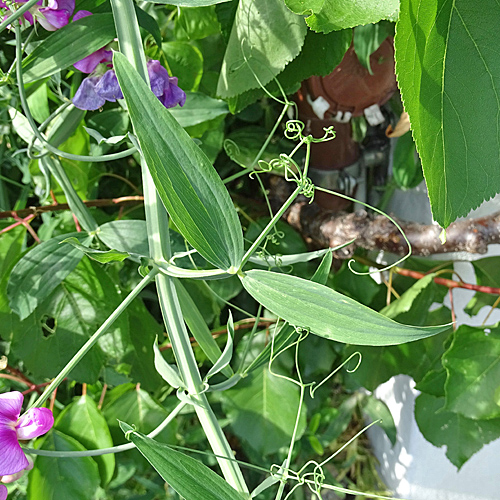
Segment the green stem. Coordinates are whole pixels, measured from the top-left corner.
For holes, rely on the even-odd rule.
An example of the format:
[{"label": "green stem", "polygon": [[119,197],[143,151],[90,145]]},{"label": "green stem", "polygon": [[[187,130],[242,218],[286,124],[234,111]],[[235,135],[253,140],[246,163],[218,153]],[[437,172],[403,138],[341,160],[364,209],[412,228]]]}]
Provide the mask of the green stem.
[{"label": "green stem", "polygon": [[155,267],[147,276],[142,279],[117,308],[106,320],[101,326],[77,352],[64,368],[44,391],[36,401],[27,408],[39,407],[48,399],[50,395],[68,375],[78,363],[100,338],[112,325],[127,307],[138,295],[146,285],[150,283],[158,272]]},{"label": "green stem", "polygon": [[253,171],[255,166],[261,157],[275,133],[277,128],[281,122],[290,106],[293,105],[290,103],[286,103],[281,113],[267,137],[266,140],[257,154],[252,163],[249,167],[227,178],[222,181],[226,184],[244,175]]},{"label": "green stem", "polygon": [[[107,454],[113,454],[125,451],[127,451],[136,447],[134,443],[129,443],[112,447],[93,450],[77,451],[55,451],[38,449],[26,448],[22,447],[24,452],[36,455],[57,458],[75,458],[101,456]],[[155,429],[146,436],[150,438],[154,438],[164,430],[177,416],[186,405],[184,402],[180,402],[162,423]]]},{"label": "green stem", "polygon": [[101,162],[116,160],[129,156],[137,151],[135,147],[129,149],[121,152],[99,156],[95,156],[77,155],[65,152],[51,145],[47,140],[40,132],[31,114],[27,100],[23,82],[22,63],[22,56],[21,31],[19,26],[16,22],[15,30],[16,36],[16,75],[18,83],[19,93],[22,108],[25,114],[27,120],[35,136],[43,145],[43,147],[52,153],[63,158],[76,161]]},{"label": "green stem", "polygon": [[32,7],[36,5],[38,0],[30,0],[24,4],[14,12],[0,24],[0,33],[8,26],[14,24],[15,26],[19,26],[19,24],[14,22],[22,16],[26,12]]},{"label": "green stem", "polygon": [[[232,460],[234,455],[215,415],[211,409],[205,394],[201,393],[203,386],[202,380],[183,318],[173,279],[169,276],[159,274],[156,278],[159,302],[178,367],[203,429],[215,455],[221,455],[217,459],[227,482],[241,493],[249,493],[238,464]],[[150,256],[155,261],[168,261],[171,257],[168,215],[156,191],[153,180],[144,161],[142,163],[144,199]],[[120,50],[135,67],[144,80],[148,82],[147,70],[135,10],[132,0],[111,0]]]},{"label": "green stem", "polygon": [[67,200],[70,209],[86,232],[95,232],[98,228],[98,224],[90,212],[89,208],[84,204],[76,192],[63,167],[57,158],[44,157],[39,160],[42,166],[46,167],[54,177],[61,187]]},{"label": "green stem", "polygon": [[247,251],[243,257],[242,262],[239,269],[241,270],[251,256],[269,233],[274,226],[277,222],[290,206],[301,191],[303,186],[297,186],[297,187],[285,203],[275,215],[267,225],[259,236],[253,243]]}]

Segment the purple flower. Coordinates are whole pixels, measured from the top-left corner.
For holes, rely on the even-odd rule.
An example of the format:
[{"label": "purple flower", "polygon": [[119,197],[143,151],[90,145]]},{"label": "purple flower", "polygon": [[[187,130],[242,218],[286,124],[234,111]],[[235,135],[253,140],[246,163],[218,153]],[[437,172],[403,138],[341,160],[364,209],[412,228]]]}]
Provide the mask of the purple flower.
[{"label": "purple flower", "polygon": [[[117,78],[114,70],[109,70],[101,76],[89,76],[83,80],[73,99],[73,103],[77,108],[85,110],[96,110],[104,105],[105,101],[115,102],[118,99],[123,99],[123,94],[119,86]],[[162,67],[159,61],[155,60],[151,60],[147,64],[152,91],[158,98],[166,108],[171,108],[177,105],[183,106],[186,100],[186,95],[184,91],[178,87],[178,79],[175,77],[170,77],[166,69]]]},{"label": "purple flower", "polygon": [[105,50],[105,48],[101,48],[88,56],[79,61],[74,64],[74,67],[80,71],[88,74],[92,73],[100,63],[109,62],[112,60],[112,50]]},{"label": "purple flower", "polygon": [[84,110],[96,110],[103,106],[105,102],[105,99],[97,94],[95,88],[101,77],[97,76],[88,77],[83,80],[73,99],[73,104],[78,108]]},{"label": "purple flower", "polygon": [[38,10],[42,15],[37,17],[40,24],[48,31],[54,31],[68,24],[70,18],[73,13],[75,6],[75,0],[49,0],[48,6]]},{"label": "purple flower", "polygon": [[101,76],[92,76],[85,78],[76,93],[73,99],[73,103],[77,108],[85,110],[96,110],[104,105],[106,101],[114,102],[118,99],[123,99],[123,95],[119,86],[117,78],[114,70],[109,70]]},{"label": "purple flower", "polygon": [[[54,421],[52,413],[49,409],[43,408],[32,408],[20,418],[20,414],[24,397],[20,392],[15,391],[6,393],[0,394],[0,474],[2,482],[9,482],[18,478],[16,474],[32,467],[32,463],[27,458],[19,445],[18,440],[28,440],[39,436],[50,430],[53,425]],[[5,488],[0,488],[0,500],[6,499],[6,492]]]},{"label": "purple flower", "polygon": [[167,70],[162,66],[158,60],[150,60],[147,64],[148,73],[152,90],[166,108],[172,108],[178,104],[182,107],[185,103],[186,99],[186,95],[184,91],[178,87],[178,79],[175,77],[170,77]]},{"label": "purple flower", "polygon": [[[39,0],[36,5],[23,15],[26,20],[32,25],[35,17],[45,29],[49,31],[54,31],[68,24],[70,18],[75,8],[75,0],[49,0],[48,7],[41,7],[43,3],[43,0]],[[7,4],[4,0],[0,0],[0,8],[7,8]],[[24,1],[18,1],[17,4],[21,5],[27,2]]]},{"label": "purple flower", "polygon": [[[100,63],[109,62],[112,60],[112,50],[105,50],[105,46],[79,61],[74,64],[74,67],[80,71],[88,74],[92,73]],[[92,13],[84,10],[79,10],[73,17],[73,21],[76,21],[85,17],[92,15]]]},{"label": "purple flower", "polygon": [[[43,0],[38,0],[37,5],[33,7],[28,11],[23,14],[23,17],[28,21],[30,25],[34,25],[34,20],[33,15],[31,11],[36,12],[37,12],[39,8],[38,5],[42,5],[43,4]],[[10,11],[7,4],[4,0],[0,0],[0,8],[7,9],[10,14]],[[17,4],[21,5],[27,2],[23,1],[18,1]],[[7,19],[10,15],[9,13],[9,15],[5,16],[4,19]],[[0,500],[2,500],[2,497],[0,497]]]}]

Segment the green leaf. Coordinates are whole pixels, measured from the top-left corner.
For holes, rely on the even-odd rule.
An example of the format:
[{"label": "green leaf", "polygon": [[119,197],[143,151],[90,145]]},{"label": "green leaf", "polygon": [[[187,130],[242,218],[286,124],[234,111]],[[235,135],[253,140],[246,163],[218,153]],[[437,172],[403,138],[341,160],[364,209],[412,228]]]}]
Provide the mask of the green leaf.
[{"label": "green leaf", "polygon": [[76,238],[80,241],[91,240],[86,234],[72,233],[53,238],[36,246],[21,258],[12,270],[7,289],[10,307],[22,320],[26,318],[35,310],[39,303],[45,299],[78,264],[84,255],[77,249],[62,246],[58,243],[69,236]]},{"label": "green leaf", "polygon": [[162,384],[162,380],[156,371],[154,365],[153,343],[156,337],[163,335],[164,330],[162,325],[155,320],[151,314],[146,308],[142,300],[136,299],[127,309],[129,320],[129,326],[131,345],[134,347],[124,357],[123,362],[130,364],[130,376],[133,381],[141,384],[141,387],[147,391],[156,391]]},{"label": "green leaf", "polygon": [[[216,363],[221,356],[222,352],[206,323],[196,304],[180,280],[175,280],[176,288],[184,319],[191,333],[205,354],[212,363]],[[222,371],[229,378],[234,374],[229,366]]]},{"label": "green leaf", "polygon": [[221,477],[201,462],[175,450],[164,444],[159,443],[138,432],[130,432],[132,428],[126,424],[122,423],[122,429],[128,434],[130,439],[166,482],[182,497],[192,500],[243,500],[242,496],[235,490]]},{"label": "green leaf", "polygon": [[422,393],[415,401],[415,417],[420,430],[426,439],[438,447],[447,446],[446,456],[458,469],[486,444],[500,437],[500,419],[482,420],[469,419],[459,414],[444,410],[444,398],[438,398]]},{"label": "green leaf", "polygon": [[[223,393],[224,408],[232,422],[232,428],[235,434],[261,455],[265,455],[276,452],[282,447],[289,445],[296,419],[299,406],[299,392],[297,387],[291,382],[272,374],[265,368],[246,377],[239,383],[236,389],[231,389]],[[296,439],[301,437],[306,427],[306,411],[303,405],[297,430]]]},{"label": "green leaf", "polygon": [[217,94],[225,98],[239,95],[251,89],[258,88],[270,82],[291,61],[300,53],[306,33],[306,27],[302,17],[290,12],[281,0],[242,0],[239,4],[235,17],[221,69],[217,90]]},{"label": "green leaf", "polygon": [[[373,300],[380,291],[379,284],[377,284],[371,275],[367,274],[355,275],[351,270],[347,262],[344,262],[341,267],[333,276],[332,284],[334,289],[360,302],[365,305],[370,305]],[[353,261],[352,267],[356,272],[363,273],[370,271],[368,267]]]},{"label": "green leaf", "polygon": [[394,151],[393,166],[393,177],[399,187],[403,189],[409,189],[417,187],[423,179],[423,174],[420,159],[416,157],[416,153],[415,144],[410,133],[407,133],[398,138]]},{"label": "green leaf", "polygon": [[384,402],[370,395],[367,395],[363,402],[362,408],[364,413],[373,421],[378,420],[382,420],[376,424],[382,428],[393,446],[396,444],[397,434],[397,430],[393,418],[389,409]]},{"label": "green leaf", "polygon": [[[472,262],[476,276],[476,282],[478,285],[495,287],[496,288],[500,287],[500,257],[496,256],[497,257],[489,257],[477,260]],[[498,297],[492,294],[476,292],[467,305],[464,311],[471,316],[478,314],[482,307],[494,305]]]},{"label": "green leaf", "polygon": [[98,238],[110,248],[122,252],[139,256],[149,257],[149,249],[146,222],[141,220],[119,220],[102,224],[97,231]]},{"label": "green leaf", "polygon": [[437,286],[434,282],[435,273],[427,275],[420,279],[413,285],[398,299],[392,302],[379,312],[391,319],[397,319],[397,321],[405,324],[418,325],[424,325],[427,320],[427,312],[435,300],[435,291]]},{"label": "green leaf", "polygon": [[285,2],[291,9],[300,13],[311,14],[306,19],[308,26],[315,31],[326,33],[333,31],[377,22],[383,19],[396,20],[399,7],[399,0],[330,0],[307,2],[300,0],[285,0]]},{"label": "green leaf", "polygon": [[75,248],[76,248],[92,259],[103,264],[111,262],[121,262],[129,256],[129,254],[124,252],[120,252],[115,250],[104,251],[91,248],[80,244],[78,240],[73,237],[64,239],[60,244],[69,244]]},{"label": "green leaf", "polygon": [[158,24],[157,20],[147,12],[139,7],[138,5],[135,5],[135,9],[139,26],[144,29],[151,34],[156,43],[159,48],[162,46],[162,38],[161,31]]},{"label": "green leaf", "polygon": [[[99,265],[87,259],[81,261],[74,271],[52,292],[27,319],[13,325],[12,351],[36,377],[49,378],[56,376],[78,350],[112,313],[123,299],[110,277]],[[129,349],[128,326],[127,314],[123,313],[90,351],[70,373],[69,378],[80,382],[95,383],[107,358],[116,365]]]},{"label": "green leaf", "polygon": [[181,108],[180,107],[172,108],[170,112],[182,127],[191,127],[216,118],[227,115],[229,111],[227,105],[224,101],[218,100],[201,93],[187,92],[187,97],[185,105]]},{"label": "green leaf", "polygon": [[[373,391],[382,383],[399,374],[408,374],[417,382],[437,365],[441,366],[441,357],[445,349],[444,343],[449,338],[449,329],[437,335],[411,343],[394,346],[372,347],[349,346],[344,353],[346,358],[355,352],[359,352],[362,357],[361,365],[349,376],[367,389]],[[399,322],[414,324],[443,324],[451,321],[451,312],[447,309],[437,310],[429,315],[428,310],[436,298],[436,286],[432,279],[433,275],[429,275],[413,284],[402,296],[380,312]],[[437,321],[433,318],[437,313]]]},{"label": "green leaf", "polygon": [[[60,432],[77,440],[89,450],[94,449],[113,447],[113,442],[106,422],[93,399],[88,396],[81,396],[67,406],[59,415],[55,423],[55,428]],[[101,479],[101,485],[104,487],[112,479],[115,467],[115,457],[113,453],[94,457],[93,458],[98,464]]]},{"label": "green leaf", "polygon": [[500,78],[500,65],[496,50],[496,20],[500,15],[500,6],[495,0],[485,0],[478,9],[471,9],[468,1],[442,0],[402,0],[400,16],[395,37],[396,71],[406,111],[409,115],[414,137],[421,159],[434,219],[445,228],[458,217],[463,216],[499,191],[500,175],[498,160],[500,155],[498,82]]},{"label": "green leaf", "polygon": [[219,24],[215,12],[215,7],[212,5],[208,6],[181,8],[179,14],[176,19],[174,31],[177,40],[196,40],[205,38],[211,35],[215,35],[219,33]]},{"label": "green leaf", "polygon": [[307,31],[303,47],[299,55],[291,62],[286,66],[282,73],[278,74],[278,79],[285,89],[289,89],[314,75],[319,76],[325,76],[331,73],[337,65],[339,65],[351,43],[352,39],[352,29],[333,32],[329,34],[316,33],[310,30]]},{"label": "green leaf", "polygon": [[370,57],[380,46],[385,39],[389,36],[394,36],[394,24],[384,21],[374,24],[368,24],[364,26],[357,26],[354,31],[353,42],[354,49],[359,61],[364,67],[368,69],[370,74],[374,75],[370,65]]},{"label": "green leaf", "polygon": [[186,42],[181,42],[176,41],[172,42],[164,42],[161,46],[173,75],[178,78],[178,85],[185,91],[197,91],[203,74],[203,58],[202,54],[198,48]]},{"label": "green leaf", "polygon": [[47,119],[50,115],[47,92],[47,85],[43,84],[38,87],[27,99],[28,105],[31,113],[34,119],[39,123],[41,123]]},{"label": "green leaf", "polygon": [[445,397],[445,384],[447,377],[446,370],[443,368],[436,370],[431,370],[416,384],[415,389],[433,396],[440,397]]},{"label": "green leaf", "polygon": [[321,444],[325,447],[329,446],[334,441],[346,430],[352,419],[355,410],[358,405],[358,396],[355,394],[348,397],[336,408],[331,408],[330,415],[333,417],[325,430],[319,437]]},{"label": "green leaf", "polygon": [[112,13],[95,14],[70,23],[56,31],[44,40],[23,62],[24,83],[28,83],[51,75],[71,65],[103,47],[113,40],[116,36]]},{"label": "green leaf", "polygon": [[[87,500],[94,497],[96,491],[99,487],[100,483],[99,471],[96,462],[90,457],[55,459],[51,457],[40,456],[36,459],[34,467],[29,476],[27,495],[28,500],[63,500],[67,499],[76,500]],[[40,448],[46,450],[69,451],[85,451],[84,447],[77,440],[54,429],[43,441]]]},{"label": "green leaf", "polygon": [[159,195],[179,231],[200,254],[217,267],[223,270],[235,269],[239,267],[243,253],[243,239],[240,223],[231,199],[222,181],[208,159],[160,102],[121,53],[114,53],[114,65],[146,163],[154,180]]},{"label": "green leaf", "polygon": [[[292,343],[297,337],[294,327],[285,322],[274,336],[274,344],[267,341],[264,348],[250,364],[244,372],[248,373],[268,363],[272,352],[277,353]],[[333,259],[332,252],[328,252],[323,258],[320,264],[311,279],[313,282],[321,284],[326,284],[331,268]],[[228,281],[226,280],[218,280],[213,283],[221,282]]]},{"label": "green leaf", "polygon": [[119,427],[118,420],[126,419],[148,434],[153,430],[168,416],[168,412],[161,406],[145,391],[134,387],[126,388],[121,386],[117,388],[121,391],[114,399],[112,394],[102,410],[107,421],[114,443],[125,443],[126,441]]},{"label": "green leaf", "polygon": [[311,279],[311,281],[324,285],[326,285],[327,280],[331,270],[333,260],[333,256],[331,251],[324,255],[320,264]]},{"label": "green leaf", "polygon": [[460,326],[454,333],[453,343],[443,356],[443,364],[448,374],[445,386],[446,396],[445,410],[455,412],[472,419],[491,419],[500,417],[500,328],[498,324],[493,328],[476,328],[464,325]]},{"label": "green leaf", "polygon": [[399,324],[345,296],[327,287],[293,276],[258,270],[245,272],[242,282],[245,289],[268,309],[293,325],[309,329],[312,333],[332,340],[359,345],[393,345],[425,338],[441,332],[446,328],[440,327],[413,327]]}]

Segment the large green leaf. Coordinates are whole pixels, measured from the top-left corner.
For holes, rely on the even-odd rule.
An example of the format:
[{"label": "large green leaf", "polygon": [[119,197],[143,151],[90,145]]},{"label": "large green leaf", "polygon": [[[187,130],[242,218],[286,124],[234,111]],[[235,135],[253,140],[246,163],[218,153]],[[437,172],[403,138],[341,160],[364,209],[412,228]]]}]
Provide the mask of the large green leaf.
[{"label": "large green leaf", "polygon": [[426,439],[438,447],[447,446],[446,456],[459,470],[474,453],[479,451],[484,445],[500,437],[500,419],[482,420],[469,419],[459,414],[444,410],[445,398],[439,398],[422,393],[415,401],[415,417],[420,430]]},{"label": "large green leaf", "polygon": [[154,367],[154,356],[152,347],[156,337],[162,337],[164,330],[162,325],[156,321],[140,299],[136,299],[128,306],[127,311],[129,318],[130,341],[133,348],[125,355],[124,362],[130,364],[130,376],[133,381],[139,383],[144,390],[153,392],[164,383]]},{"label": "large green leaf", "polygon": [[307,29],[302,17],[293,13],[287,9],[282,0],[240,0],[222,64],[217,90],[217,94],[223,97],[232,97],[269,83],[291,61],[299,54],[303,44]]},{"label": "large green leaf", "polygon": [[308,30],[303,47],[299,55],[290,63],[285,68],[282,73],[279,74],[278,79],[283,86],[287,89],[292,88],[294,84],[299,84],[308,78],[313,75],[320,76],[324,76],[332,72],[335,67],[341,62],[352,41],[352,29],[336,31],[326,35]]},{"label": "large green leaf", "polygon": [[174,450],[169,446],[157,442],[138,432],[133,431],[129,425],[121,423],[122,429],[127,433],[129,438],[168,484],[182,497],[191,500],[243,500],[243,497],[222,478],[200,461]]},{"label": "large green leaf", "polygon": [[182,127],[189,127],[226,115],[229,111],[227,105],[224,101],[212,98],[202,93],[187,92],[187,97],[185,105],[181,108],[180,107],[172,108],[170,112]]},{"label": "large green leaf", "polygon": [[[261,455],[265,455],[276,452],[281,448],[290,444],[299,406],[299,392],[297,386],[290,382],[269,372],[267,367],[251,374],[240,382],[236,388],[224,392],[223,397],[225,410],[232,422],[232,427],[235,434]],[[306,428],[306,416],[305,407],[302,407],[296,438],[300,438]]]},{"label": "large green leaf", "polygon": [[132,423],[145,432],[148,433],[155,429],[168,415],[168,411],[157,403],[147,392],[134,386],[130,385],[130,387],[124,386],[120,386],[115,389],[116,394],[111,394],[103,409],[104,415],[108,423],[109,428],[115,443],[124,443],[126,441],[119,427],[118,420],[125,419]]},{"label": "large green leaf", "polygon": [[243,238],[238,217],[230,197],[222,181],[204,153],[195,145],[190,137],[158,100],[124,56],[116,52],[113,60],[120,85],[123,91],[140,146],[160,197],[178,229],[194,248],[211,263],[223,270],[239,267],[243,253]]},{"label": "large green leaf", "polygon": [[396,70],[405,108],[409,115],[415,140],[422,162],[434,219],[445,228],[459,216],[463,216],[500,191],[500,101],[498,89],[500,85],[500,62],[497,52],[496,22],[500,15],[500,5],[494,0],[485,0],[475,5],[465,0],[402,0],[395,41],[396,55]]},{"label": "large green leaf", "polygon": [[316,31],[327,33],[334,31],[377,22],[383,19],[395,20],[397,16],[399,7],[399,0],[314,0],[310,2],[303,0],[285,0],[286,5],[295,13],[308,15],[306,21],[310,28]]},{"label": "large green leaf", "polygon": [[[113,447],[113,442],[107,424],[105,420],[94,401],[88,396],[81,396],[64,408],[58,417],[55,426],[57,430],[77,440],[88,449],[95,449]],[[94,457],[98,465],[101,478],[101,484],[104,486],[109,483],[113,476],[115,465],[115,457],[113,453]]]},{"label": "large green leaf", "polygon": [[73,64],[101,48],[113,40],[116,35],[112,14],[95,14],[70,23],[56,31],[43,41],[23,62],[24,82],[28,83],[51,75]]},{"label": "large green leaf", "polygon": [[[173,75],[178,78],[178,84],[183,90],[197,92],[203,73],[203,56],[200,50],[196,47],[186,42],[173,41],[171,42],[164,42],[161,46]],[[184,109],[187,103],[181,108]]]},{"label": "large green leaf", "polygon": [[[11,350],[18,359],[22,359],[26,368],[39,378],[53,378],[63,368],[78,350],[101,325],[116,308],[123,299],[113,282],[102,268],[87,259],[83,259],[73,272],[23,321],[17,321],[13,326]],[[131,347],[128,336],[128,321],[126,311],[115,322],[108,331],[77,365],[69,375],[70,379],[94,384],[98,378],[103,364],[107,358],[116,365]]]},{"label": "large green leaf", "polygon": [[[28,500],[88,500],[93,498],[100,484],[100,478],[96,462],[90,457],[55,459],[51,457],[38,456],[35,465],[29,476],[27,495]],[[40,448],[46,450],[69,451],[85,451],[84,447],[77,440],[54,429],[43,441]]]},{"label": "large green leaf", "polygon": [[462,414],[466,417],[474,419],[488,419],[500,417],[500,327],[488,328],[478,328],[462,325],[454,334],[453,343],[443,356],[443,364],[448,374],[445,386],[446,398],[445,410]]},{"label": "large green leaf", "polygon": [[83,242],[89,238],[86,234],[76,233],[71,233],[53,238],[36,246],[21,258],[12,270],[7,289],[7,293],[12,310],[23,320],[33,312],[41,301],[45,299],[78,264],[84,255],[77,249],[68,245],[60,245],[61,241],[68,237],[74,237]]},{"label": "large green leaf", "polygon": [[148,239],[146,222],[142,220],[117,220],[106,223],[99,227],[97,234],[98,238],[110,248],[116,250],[134,255],[149,257],[149,252]]},{"label": "large green leaf", "polygon": [[361,304],[327,287],[293,276],[266,271],[254,270],[245,273],[242,279],[243,286],[251,295],[268,309],[293,325],[310,329],[312,333],[333,340],[358,345],[395,345],[428,337],[444,331],[446,327],[414,327],[400,324]]}]

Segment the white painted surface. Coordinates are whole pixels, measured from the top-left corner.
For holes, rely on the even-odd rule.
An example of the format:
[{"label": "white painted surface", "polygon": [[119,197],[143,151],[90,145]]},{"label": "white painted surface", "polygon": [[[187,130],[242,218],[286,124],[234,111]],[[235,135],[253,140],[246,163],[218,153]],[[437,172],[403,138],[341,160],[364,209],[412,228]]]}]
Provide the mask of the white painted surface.
[{"label": "white painted surface", "polygon": [[[394,491],[395,496],[410,500],[500,500],[500,439],[485,446],[477,453],[458,471],[445,456],[445,448],[438,448],[427,442],[418,429],[414,416],[414,401],[419,392],[413,389],[414,383],[410,376],[400,375],[383,384],[375,391],[375,395],[387,403],[392,413],[398,430],[398,439],[394,449],[382,430],[373,427],[369,431],[375,453],[380,462],[380,472],[388,487]],[[425,187],[420,186],[415,190],[397,193],[388,210],[403,219],[427,223],[432,223]],[[489,311],[490,307],[484,307],[477,316],[471,318],[462,311],[475,292],[456,288],[453,293],[457,324],[480,325]],[[465,282],[475,283],[475,277],[472,266],[469,262],[455,262],[455,269]],[[469,215],[470,218],[482,216],[500,210],[500,197],[498,196]],[[500,245],[491,245],[486,255],[471,256],[466,254],[444,255],[437,258],[449,257],[470,260],[487,256],[500,255]],[[496,309],[486,323],[492,324],[500,320],[500,310]]]}]

